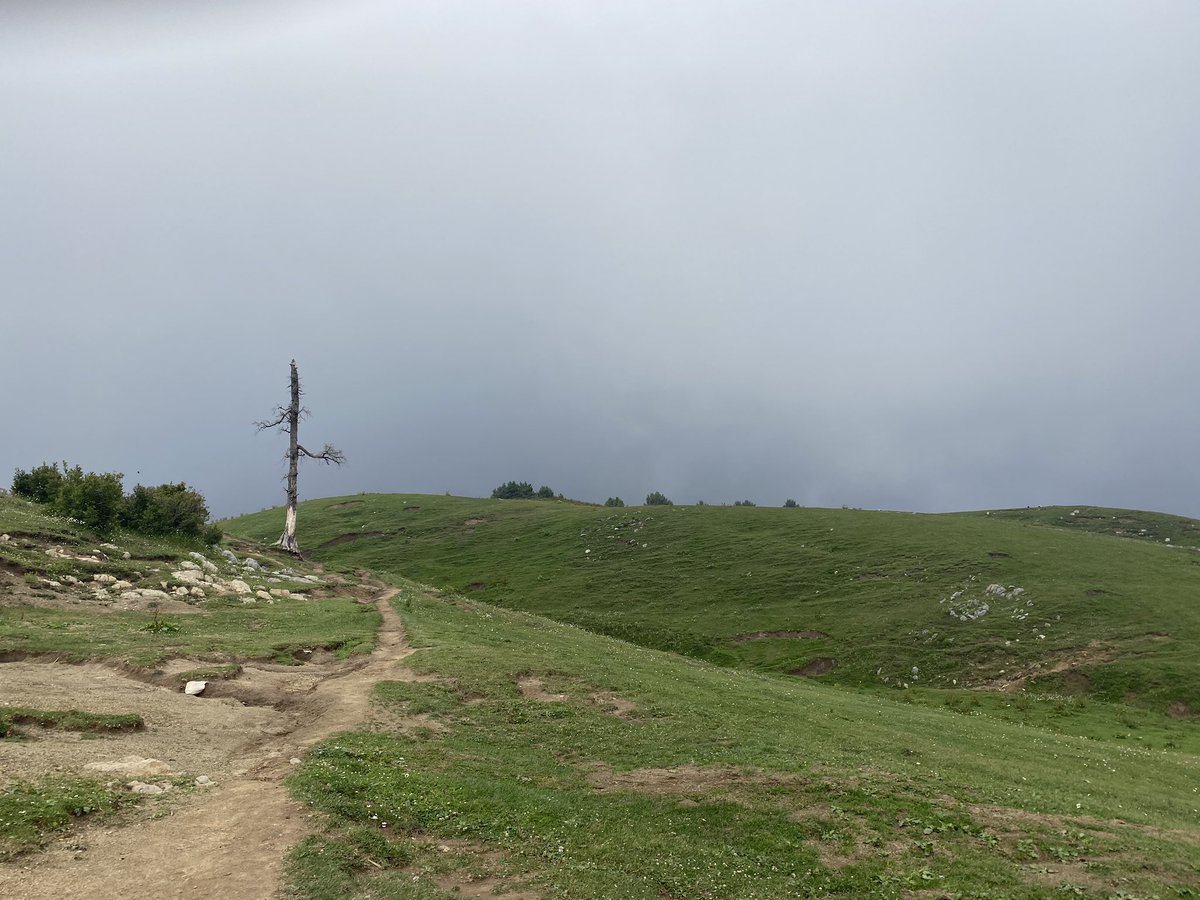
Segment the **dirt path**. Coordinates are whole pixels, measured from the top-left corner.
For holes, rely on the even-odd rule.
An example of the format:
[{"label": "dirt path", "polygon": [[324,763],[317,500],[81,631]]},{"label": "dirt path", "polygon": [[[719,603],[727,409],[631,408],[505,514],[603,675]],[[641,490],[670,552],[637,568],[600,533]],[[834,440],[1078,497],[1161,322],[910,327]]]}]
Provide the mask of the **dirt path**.
[{"label": "dirt path", "polygon": [[0,866],[0,897],[25,900],[79,900],[173,898],[177,900],[266,900],[279,892],[286,853],[311,831],[310,812],[289,797],[282,779],[292,767],[289,760],[337,732],[353,728],[369,719],[371,686],[382,680],[403,680],[407,673],[396,664],[410,654],[401,622],[388,601],[396,592],[388,589],[375,599],[383,618],[375,649],[365,664],[343,670],[321,681],[291,711],[295,725],[287,734],[258,736],[229,763],[229,774],[212,787],[188,799],[163,818],[148,818],[122,828],[107,828],[103,823],[81,830],[76,839]]}]

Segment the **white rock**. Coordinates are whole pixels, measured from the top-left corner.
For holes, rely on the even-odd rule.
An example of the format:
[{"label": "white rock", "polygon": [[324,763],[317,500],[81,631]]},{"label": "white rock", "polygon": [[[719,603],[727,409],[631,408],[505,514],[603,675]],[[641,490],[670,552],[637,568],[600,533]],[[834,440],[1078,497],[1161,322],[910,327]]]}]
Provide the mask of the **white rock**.
[{"label": "white rock", "polygon": [[272,594],[265,590],[258,590],[254,592],[257,598],[270,601],[272,598]]},{"label": "white rock", "polygon": [[144,599],[151,600],[163,600],[170,599],[170,595],[163,590],[151,589],[142,589],[136,592]]},{"label": "white rock", "polygon": [[237,579],[233,579],[227,583],[227,588],[240,595],[253,593],[251,587],[244,581]]},{"label": "white rock", "polygon": [[225,559],[232,564],[237,565],[238,563],[238,559],[234,553],[226,548],[218,548],[218,553]]},{"label": "white rock", "polygon": [[6,533],[4,534],[0,534],[0,543],[10,542],[11,536]]},{"label": "white rock", "polygon": [[176,597],[184,598],[189,596],[189,590],[185,587],[182,586],[175,588],[172,594]]},{"label": "white rock", "polygon": [[207,681],[202,680],[188,681],[184,689],[185,694],[194,696],[202,694],[207,686]]},{"label": "white rock", "polygon": [[300,758],[293,757],[288,761],[292,765],[298,765],[302,762]]},{"label": "white rock", "polygon": [[113,575],[102,573],[92,575],[92,581],[104,584],[113,584],[119,580]]},{"label": "white rock", "polygon": [[131,557],[131,553],[128,551],[126,551],[122,553],[122,558],[125,560],[129,560]]},{"label": "white rock", "polygon": [[180,569],[187,570],[199,571],[200,567],[197,563],[188,560],[184,560],[179,563]]},{"label": "white rock", "polygon": [[122,591],[131,590],[133,587],[133,583],[123,580],[119,580],[111,584],[111,590]]},{"label": "white rock", "polygon": [[214,781],[213,783],[208,775],[200,775],[195,780],[195,784],[198,786],[214,786]]},{"label": "white rock", "polygon": [[190,584],[202,583],[205,579],[205,575],[197,566],[190,569],[182,569],[172,572],[172,576],[178,581]]},{"label": "white rock", "polygon": [[170,775],[173,771],[170,765],[158,759],[135,756],[129,756],[113,761],[89,763],[83,768],[94,771],[118,774],[133,777],[148,777]]},{"label": "white rock", "polygon": [[196,561],[203,570],[210,573],[214,573],[218,571],[217,566],[204,556],[196,551],[190,551],[189,556]]},{"label": "white rock", "polygon": [[197,586],[190,587],[189,594],[193,597],[199,599],[204,599],[206,595],[203,589]]},{"label": "white rock", "polygon": [[158,795],[166,792],[170,788],[167,786],[145,783],[138,781],[131,781],[126,785],[132,792],[145,795]]},{"label": "white rock", "polygon": [[66,575],[61,577],[61,581],[67,584],[74,585],[79,584],[79,579],[74,576],[70,575]]},{"label": "white rock", "polygon": [[251,557],[246,557],[242,563],[243,567],[253,570],[261,570],[262,566],[257,560]]}]

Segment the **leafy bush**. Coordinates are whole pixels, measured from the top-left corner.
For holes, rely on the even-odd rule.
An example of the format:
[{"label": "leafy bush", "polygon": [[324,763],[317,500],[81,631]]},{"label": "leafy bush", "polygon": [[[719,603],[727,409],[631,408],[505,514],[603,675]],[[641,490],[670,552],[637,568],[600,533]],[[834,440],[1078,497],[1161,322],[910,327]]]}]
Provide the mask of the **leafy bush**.
[{"label": "leafy bush", "polygon": [[510,481],[494,489],[491,496],[494,499],[531,499],[535,497],[535,492],[531,484],[527,482],[522,482]]},{"label": "leafy bush", "polygon": [[741,501],[735,501],[733,505],[736,507],[738,506],[745,507],[752,507],[756,505],[755,503],[749,500],[745,500]]},{"label": "leafy bush", "polygon": [[645,505],[673,505],[673,502],[660,492],[656,491],[647,495],[645,501]]},{"label": "leafy bush", "polygon": [[63,475],[56,464],[43,464],[27,472],[19,469],[15,471],[11,490],[12,494],[40,503],[51,503],[56,499],[63,481]]},{"label": "leafy bush", "polygon": [[191,536],[200,536],[205,530],[209,515],[204,497],[181,481],[176,484],[165,484],[154,487],[137,485],[129,496],[123,518],[126,525],[135,530],[151,533],[166,533],[175,532]]},{"label": "leafy bush", "polygon": [[110,532],[118,523],[124,511],[125,501],[121,473],[85,473],[79,465],[63,471],[63,480],[53,504],[57,512],[74,519],[101,533]]},{"label": "leafy bush", "polygon": [[541,499],[553,499],[555,495],[554,491],[549,486],[543,485],[538,490],[536,496]]},{"label": "leafy bush", "polygon": [[609,497],[605,502],[605,507],[624,507],[625,505],[624,501],[619,497]]},{"label": "leafy bush", "polygon": [[798,503],[794,499],[788,498],[783,505],[784,508],[798,508]]}]

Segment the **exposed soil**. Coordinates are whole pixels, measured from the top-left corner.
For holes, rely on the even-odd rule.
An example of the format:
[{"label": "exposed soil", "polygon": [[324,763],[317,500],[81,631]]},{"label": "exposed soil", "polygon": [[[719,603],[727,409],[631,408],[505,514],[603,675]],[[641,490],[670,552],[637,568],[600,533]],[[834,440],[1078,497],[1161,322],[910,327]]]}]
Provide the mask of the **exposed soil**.
[{"label": "exposed soil", "polygon": [[614,770],[606,764],[600,763],[590,767],[585,776],[592,786],[600,791],[629,790],[652,794],[681,795],[713,794],[725,799],[724,792],[740,786],[802,784],[809,780],[800,775],[747,771],[731,766],[715,766],[707,767],[688,765],[666,768],[647,768],[625,771]]},{"label": "exposed soil", "polygon": [[1015,692],[1023,689],[1028,678],[1061,673],[1070,673],[1066,676],[1068,681],[1086,687],[1090,682],[1085,674],[1073,671],[1082,666],[1097,665],[1107,662],[1115,656],[1115,650],[1099,641],[1091,641],[1084,649],[1068,654],[1053,662],[1014,670],[991,682],[981,685],[981,689],[1008,692]]},{"label": "exposed soil", "polygon": [[1192,713],[1191,708],[1185,703],[1180,701],[1176,701],[1169,704],[1167,710],[1168,716],[1174,719],[1186,719],[1191,717]]},{"label": "exposed soil", "polygon": [[472,527],[484,524],[488,521],[483,518],[473,518],[465,521],[464,526],[468,527]]},{"label": "exposed soil", "polygon": [[[209,776],[216,786],[192,791],[174,790],[143,802],[130,823],[118,828],[102,821],[80,829],[43,851],[0,864],[0,897],[27,900],[78,900],[113,897],[262,900],[278,893],[286,853],[310,831],[311,814],[289,797],[283,783],[291,761],[320,740],[371,721],[370,690],[377,681],[402,679],[406,671],[396,664],[410,654],[398,616],[387,601],[394,592],[385,590],[375,600],[383,618],[375,651],[368,658],[284,672],[267,665],[247,667],[237,682],[211,682],[203,697],[190,697],[167,687],[141,682],[105,666],[9,662],[0,673],[6,703],[47,708],[80,708],[98,712],[139,712],[147,722],[147,730],[88,740],[70,733],[49,732],[32,741],[0,743],[0,759],[7,777],[37,777],[59,771],[83,772],[88,762],[118,761],[129,756],[158,759],[180,774]],[[221,691],[253,688],[262,701],[289,699],[279,706],[244,706]],[[412,727],[433,727],[430,722],[413,722]],[[196,660],[175,663],[195,667]]]},{"label": "exposed soil", "polygon": [[367,501],[360,499],[354,499],[331,504],[325,508],[327,509],[339,509],[361,504],[365,503]]},{"label": "exposed soil", "polygon": [[533,676],[524,676],[518,679],[517,684],[524,698],[545,702],[563,702],[568,699],[567,695],[551,693],[546,690],[542,678]]},{"label": "exposed soil", "polygon": [[734,640],[738,642],[746,642],[773,639],[818,639],[829,638],[828,634],[818,630],[777,630],[775,631],[757,631],[738,634]]},{"label": "exposed soil", "polygon": [[605,707],[606,711],[619,718],[628,718],[637,710],[637,706],[634,702],[610,693],[598,692],[591,694],[591,699],[600,706]]},{"label": "exposed soil", "polygon": [[990,551],[988,554],[989,557],[994,558],[1010,558],[1010,554],[1006,552],[1000,551]]},{"label": "exposed soil", "polygon": [[466,586],[466,590],[473,592],[481,591],[487,589],[487,584],[485,582],[478,581],[470,583]]},{"label": "exposed soil", "polygon": [[830,657],[817,657],[802,666],[788,671],[790,675],[806,677],[818,677],[827,674],[835,669],[837,665],[837,660]]}]

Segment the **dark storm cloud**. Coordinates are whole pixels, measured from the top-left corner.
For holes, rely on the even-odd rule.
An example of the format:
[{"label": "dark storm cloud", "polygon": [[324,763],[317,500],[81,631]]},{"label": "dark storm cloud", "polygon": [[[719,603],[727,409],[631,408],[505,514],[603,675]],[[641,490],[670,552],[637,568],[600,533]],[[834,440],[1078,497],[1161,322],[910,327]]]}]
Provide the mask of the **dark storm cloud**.
[{"label": "dark storm cloud", "polygon": [[1106,503],[1200,513],[1192,391],[1197,375],[1200,106],[1200,8],[1188,3],[381,3],[29,3],[0,10],[0,260],[3,282],[5,426],[0,469],[63,457],[146,480],[194,481],[223,515],[279,502],[282,443],[249,427],[285,398],[287,360],[298,358],[313,413],[304,437],[337,442],[351,458],[346,470],[306,469],[303,495],[382,490],[482,492],[514,476],[592,500],[661,490],[675,498],[943,509],[1062,502]]}]

